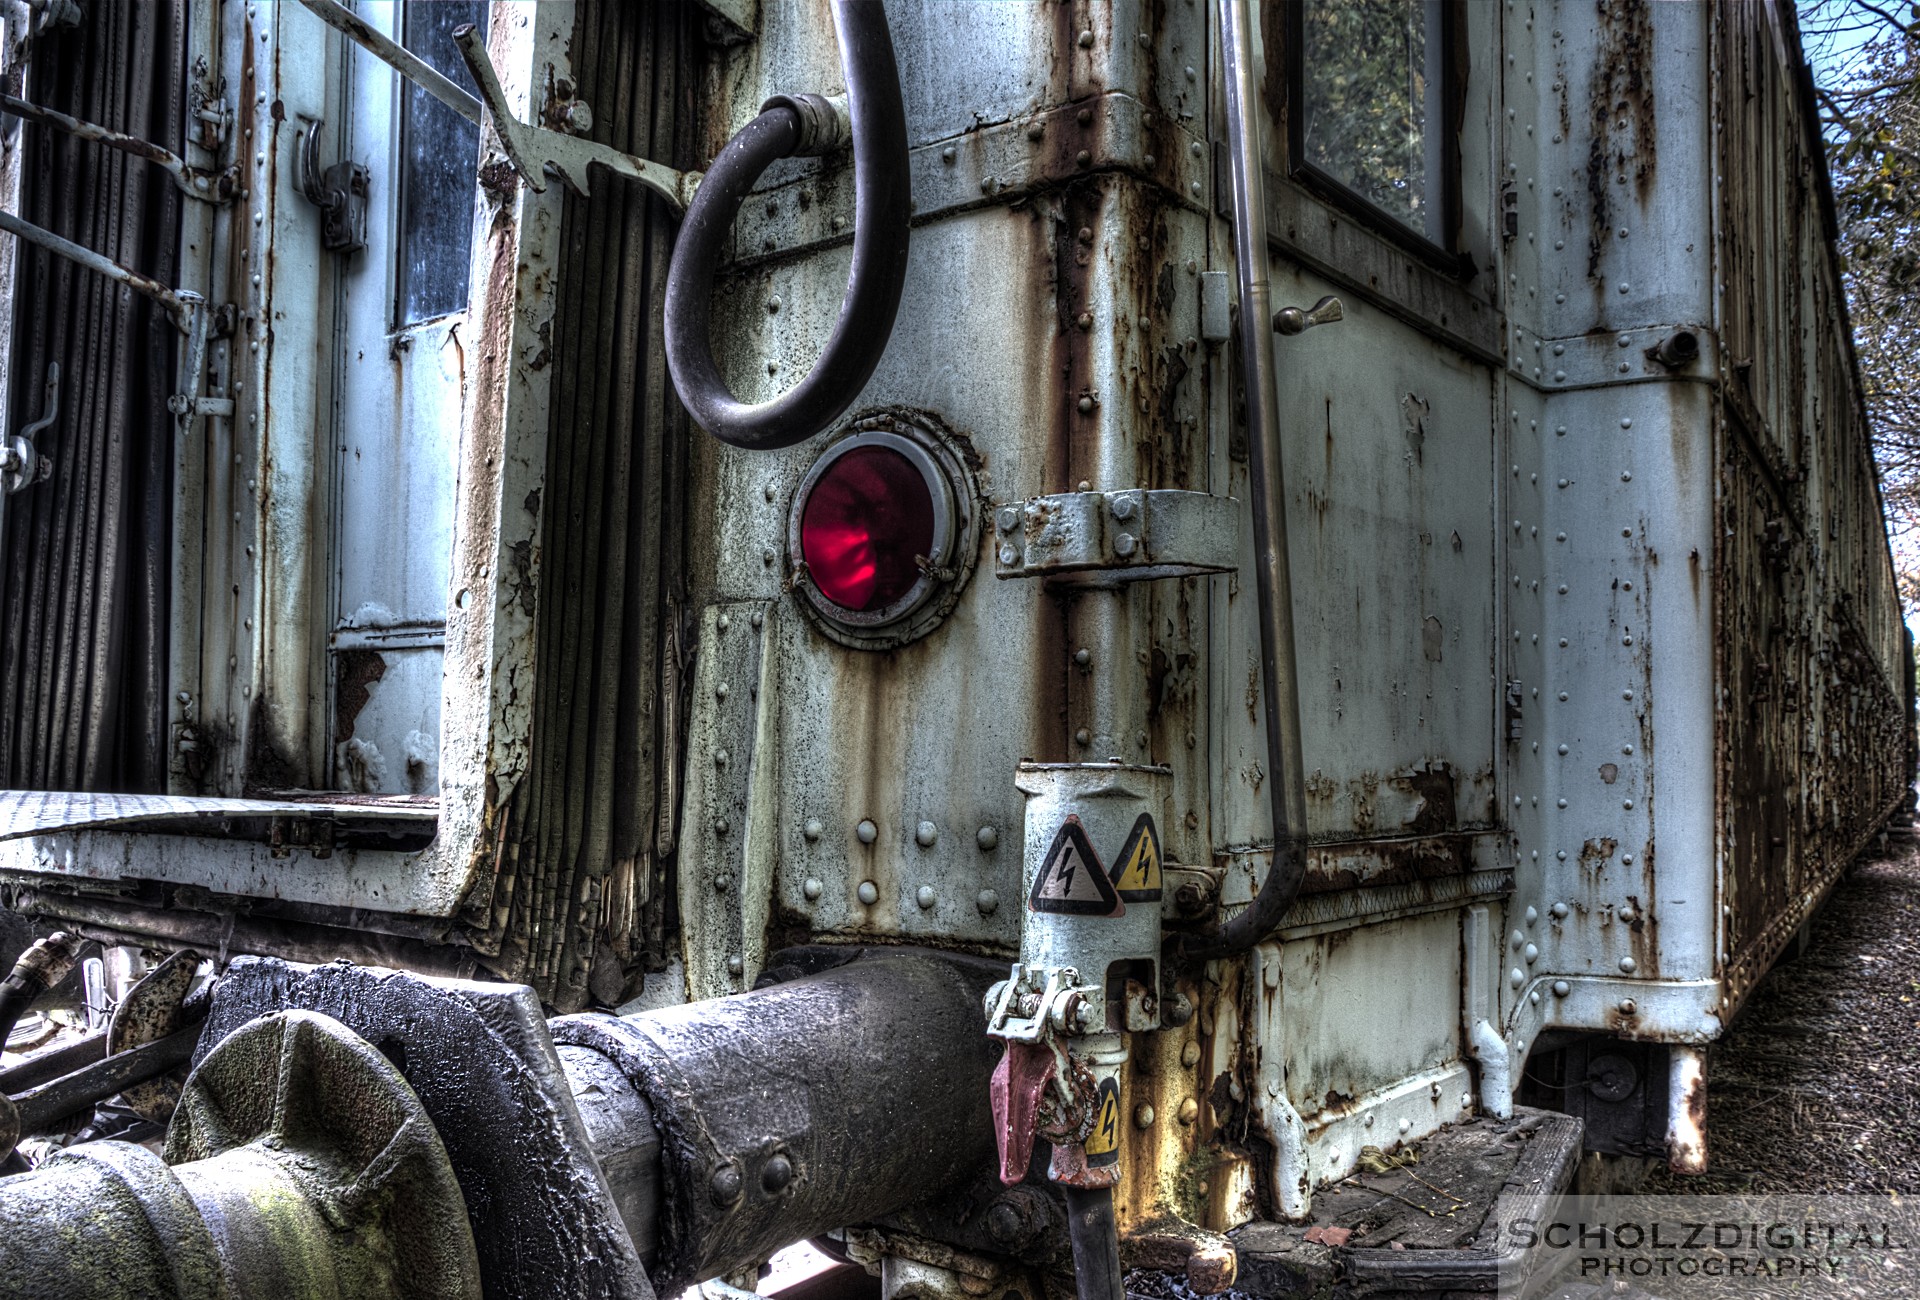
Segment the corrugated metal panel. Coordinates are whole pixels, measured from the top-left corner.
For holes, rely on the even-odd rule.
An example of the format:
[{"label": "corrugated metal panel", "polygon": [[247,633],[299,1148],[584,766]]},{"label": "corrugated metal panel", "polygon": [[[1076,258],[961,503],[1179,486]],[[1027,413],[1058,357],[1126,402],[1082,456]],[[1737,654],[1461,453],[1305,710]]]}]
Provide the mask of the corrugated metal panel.
[{"label": "corrugated metal panel", "polygon": [[[6,614],[0,640],[0,787],[161,790],[165,783],[165,699],[172,419],[165,404],[174,387],[174,331],[152,304],[38,248],[21,251],[9,423],[16,428],[39,415],[42,375],[56,362],[63,376],[61,417],[40,442],[56,466],[52,480],[16,495],[7,513],[9,574],[0,598]],[[89,6],[79,28],[45,37],[29,72],[34,100],[180,151],[186,6],[176,0],[107,0]],[[150,164],[53,131],[26,127],[23,208],[27,219],[169,284],[175,281],[180,197]]]},{"label": "corrugated metal panel", "polygon": [[[554,368],[535,657],[537,674],[529,774],[514,793],[508,844],[493,902],[494,969],[532,984],[557,1007],[578,1008],[592,989],[603,1002],[617,999],[631,969],[664,964],[668,898],[663,855],[671,852],[671,822],[663,822],[663,747],[672,745],[671,708],[678,673],[662,671],[681,527],[685,418],[666,378],[658,334],[675,221],[661,199],[609,178],[587,199],[568,199],[555,321],[547,363]],[[691,152],[697,16],[687,4],[582,6],[572,48],[577,91],[595,110],[592,138],[644,157],[684,163]]]}]

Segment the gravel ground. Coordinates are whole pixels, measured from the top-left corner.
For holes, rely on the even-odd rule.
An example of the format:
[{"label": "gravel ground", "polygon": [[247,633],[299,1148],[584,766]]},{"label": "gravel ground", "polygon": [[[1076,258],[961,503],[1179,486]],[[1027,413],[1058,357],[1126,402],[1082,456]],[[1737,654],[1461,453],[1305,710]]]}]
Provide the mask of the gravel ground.
[{"label": "gravel ground", "polygon": [[1707,1069],[1709,1173],[1684,1179],[1657,1171],[1643,1191],[1650,1194],[1747,1194],[1908,1195],[1920,1193],[1920,848],[1910,843],[1864,857],[1851,868],[1813,921],[1811,945],[1798,960],[1776,966],[1755,991],[1727,1034],[1710,1049]]}]

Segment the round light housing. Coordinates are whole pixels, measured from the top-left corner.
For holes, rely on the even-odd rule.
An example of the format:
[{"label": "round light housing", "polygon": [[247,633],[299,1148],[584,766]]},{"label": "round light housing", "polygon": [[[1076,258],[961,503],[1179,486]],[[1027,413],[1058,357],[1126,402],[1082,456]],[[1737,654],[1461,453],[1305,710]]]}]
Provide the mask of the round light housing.
[{"label": "round light housing", "polygon": [[858,420],[847,434],[829,445],[807,472],[795,494],[789,521],[788,550],[795,576],[792,584],[818,625],[837,641],[867,649],[901,645],[926,633],[950,610],[973,565],[974,533],[966,464],[948,437],[934,425],[889,414]]},{"label": "round light housing", "polygon": [[870,443],[849,449],[824,468],[807,497],[800,514],[801,553],[809,577],[830,602],[851,612],[868,613],[897,605],[921,580],[924,568],[939,549],[933,495],[920,466],[895,447]]}]

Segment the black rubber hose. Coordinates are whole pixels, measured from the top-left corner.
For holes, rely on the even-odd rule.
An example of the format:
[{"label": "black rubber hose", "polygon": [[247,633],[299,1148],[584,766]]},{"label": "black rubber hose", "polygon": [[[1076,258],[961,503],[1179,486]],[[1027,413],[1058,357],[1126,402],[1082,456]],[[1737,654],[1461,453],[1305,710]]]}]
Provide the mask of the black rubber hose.
[{"label": "black rubber hose", "polygon": [[817,362],[798,384],[774,400],[755,405],[741,403],[728,388],[711,353],[710,317],[714,278],[738,210],[767,166],[802,149],[805,124],[795,106],[776,102],[734,136],[706,173],[685,216],[670,265],[664,311],[666,356],[675,387],[696,423],[724,442],[751,450],[789,447],[827,429],[852,403],[875,371],[892,330],[904,286],[909,246],[910,191],[907,134],[898,71],[884,8],[879,0],[834,0],[832,10],[841,48],[852,131],[856,191],[851,274],[836,326]]},{"label": "black rubber hose", "polygon": [[1073,1255],[1077,1300],[1126,1300],[1111,1188],[1082,1188],[1068,1185],[1063,1187],[1068,1212],[1070,1241]]}]

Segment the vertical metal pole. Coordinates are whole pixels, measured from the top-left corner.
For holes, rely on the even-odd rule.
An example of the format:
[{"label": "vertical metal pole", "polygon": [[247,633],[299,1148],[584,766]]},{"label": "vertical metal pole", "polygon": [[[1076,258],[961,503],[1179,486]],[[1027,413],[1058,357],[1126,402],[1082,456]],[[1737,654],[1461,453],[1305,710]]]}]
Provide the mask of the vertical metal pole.
[{"label": "vertical metal pole", "polygon": [[1239,328],[1247,413],[1252,508],[1255,533],[1255,582],[1261,630],[1261,681],[1268,750],[1274,845],[1272,865],[1253,903],[1215,935],[1188,939],[1182,949],[1188,957],[1226,957],[1247,950],[1273,928],[1296,892],[1303,868],[1305,798],[1284,485],[1281,460],[1264,195],[1264,170],[1258,120],[1259,103],[1254,71],[1250,0],[1218,0],[1226,83],[1227,125],[1233,194],[1235,254],[1239,279]]}]

